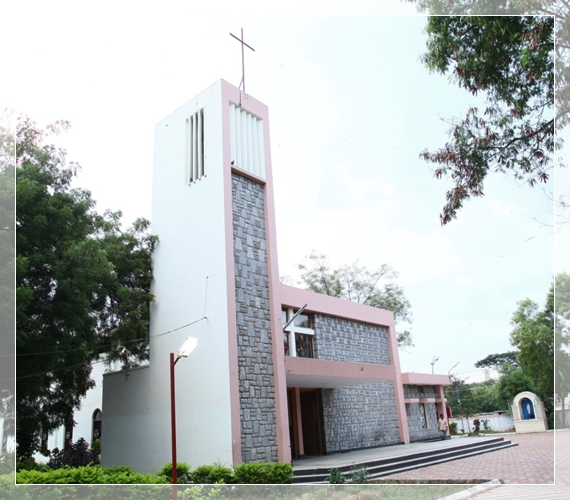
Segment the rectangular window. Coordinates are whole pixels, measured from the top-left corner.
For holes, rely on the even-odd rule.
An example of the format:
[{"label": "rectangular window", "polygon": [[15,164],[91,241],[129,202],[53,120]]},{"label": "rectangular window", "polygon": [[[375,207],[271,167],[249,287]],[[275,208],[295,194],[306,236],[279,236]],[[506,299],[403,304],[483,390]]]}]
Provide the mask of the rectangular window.
[{"label": "rectangular window", "polygon": [[[315,332],[313,328],[313,315],[307,314],[300,314],[289,324],[284,332],[284,348],[286,356],[313,358],[315,357]],[[296,311],[292,308],[282,309],[282,319],[283,325],[287,325],[287,323],[293,319]]]},{"label": "rectangular window", "polygon": [[296,317],[294,322],[296,326],[304,328],[312,328],[312,326],[310,320],[311,316],[302,314]]},{"label": "rectangular window", "polygon": [[300,333],[295,333],[296,352],[296,356],[306,358],[314,358],[313,341],[314,336]]},{"label": "rectangular window", "polygon": [[192,183],[204,176],[204,109],[202,108],[191,116],[186,119],[186,173],[188,185]]}]

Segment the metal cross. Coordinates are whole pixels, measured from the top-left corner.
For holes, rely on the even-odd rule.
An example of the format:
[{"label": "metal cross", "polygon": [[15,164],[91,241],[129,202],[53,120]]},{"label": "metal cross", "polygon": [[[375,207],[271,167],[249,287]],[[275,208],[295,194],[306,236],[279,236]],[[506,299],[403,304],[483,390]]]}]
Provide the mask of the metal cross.
[{"label": "metal cross", "polygon": [[242,79],[238,88],[243,84],[243,91],[245,94],[245,77],[244,56],[244,46],[246,46],[253,51],[256,51],[252,47],[244,42],[243,37],[244,39],[243,32],[243,27],[241,30],[241,39],[230,33],[230,35],[240,42],[242,44],[241,48],[242,56]]}]

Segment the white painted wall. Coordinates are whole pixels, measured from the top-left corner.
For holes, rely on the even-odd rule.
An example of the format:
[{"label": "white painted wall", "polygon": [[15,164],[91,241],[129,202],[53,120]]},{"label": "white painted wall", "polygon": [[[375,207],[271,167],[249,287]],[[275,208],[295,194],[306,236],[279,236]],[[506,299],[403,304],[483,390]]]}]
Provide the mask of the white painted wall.
[{"label": "white painted wall", "polygon": [[[127,382],[122,374],[106,375],[103,409],[102,461],[104,465],[129,465],[142,472],[155,471],[171,460],[169,369],[169,352],[176,352],[187,336],[196,336],[199,340],[198,346],[189,358],[182,359],[176,364],[178,460],[195,466],[219,461],[224,464],[232,464],[232,457],[227,310],[226,254],[223,175],[222,88],[220,80],[157,125],[155,135],[152,230],[159,238],[153,260],[155,278],[152,291],[157,298],[151,309],[150,367],[144,370],[132,371]],[[185,177],[185,119],[204,106],[205,177],[188,186]],[[194,325],[175,331],[171,331],[197,321]]]},{"label": "white painted wall", "polygon": [[514,431],[514,422],[512,417],[508,415],[481,415],[462,419],[457,417],[449,418],[450,422],[457,422],[458,426],[457,429],[460,434],[462,429],[464,429],[465,434],[474,431],[474,426],[473,421],[478,418],[481,422],[480,427],[480,432],[484,432],[483,420],[487,420],[491,430],[496,431]]},{"label": "white painted wall", "polygon": [[[79,409],[75,411],[74,418],[76,424],[73,430],[73,443],[83,438],[91,445],[93,415],[96,409],[102,409],[103,389],[103,379],[105,371],[109,369],[101,359],[92,365],[91,378],[95,381],[95,386],[87,391],[86,395],[81,401],[81,405]],[[64,427],[62,426],[52,433],[48,439],[48,449],[52,450],[56,448],[60,450],[64,448]],[[37,452],[34,457],[38,463],[46,462],[50,459]]]}]

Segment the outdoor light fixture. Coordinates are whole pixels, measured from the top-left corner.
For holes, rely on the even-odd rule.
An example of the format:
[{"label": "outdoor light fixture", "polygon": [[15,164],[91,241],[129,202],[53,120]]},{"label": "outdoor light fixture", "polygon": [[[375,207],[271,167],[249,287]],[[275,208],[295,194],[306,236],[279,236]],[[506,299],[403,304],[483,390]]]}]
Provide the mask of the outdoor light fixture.
[{"label": "outdoor light fixture", "polygon": [[196,347],[198,343],[198,339],[194,337],[188,337],[179,349],[177,355],[178,358],[183,357],[188,357]]},{"label": "outdoor light fixture", "polygon": [[170,376],[171,398],[171,425],[172,447],[172,496],[174,500],[177,500],[177,491],[176,487],[177,481],[177,464],[176,441],[176,417],[175,394],[175,372],[174,368],[179,359],[183,357],[188,357],[196,347],[198,343],[198,339],[194,337],[188,337],[180,347],[175,359],[174,353],[170,353]]}]

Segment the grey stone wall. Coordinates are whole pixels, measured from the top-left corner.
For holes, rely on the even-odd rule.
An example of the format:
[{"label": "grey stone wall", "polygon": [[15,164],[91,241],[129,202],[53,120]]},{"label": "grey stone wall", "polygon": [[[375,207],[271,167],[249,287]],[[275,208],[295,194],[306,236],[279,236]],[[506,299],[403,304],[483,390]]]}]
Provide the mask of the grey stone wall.
[{"label": "grey stone wall", "polygon": [[389,365],[391,361],[388,340],[388,328],[324,315],[315,314],[314,318],[315,338],[315,356],[320,359],[339,361]]},{"label": "grey stone wall", "polygon": [[[436,403],[425,403],[425,411],[427,419],[427,428],[423,428],[422,407],[423,403],[407,403],[406,408],[410,437],[410,441],[412,442],[435,438],[439,437],[437,426],[438,415]],[[435,398],[439,396],[433,386],[404,385],[404,398]]]},{"label": "grey stone wall", "polygon": [[326,389],[322,391],[323,415],[326,449],[327,453],[399,443],[400,439],[394,391],[392,381],[382,381],[377,383],[333,389]]},{"label": "grey stone wall", "polygon": [[435,386],[413,385],[403,385],[404,393],[404,398],[435,398],[440,397],[436,390]]},{"label": "grey stone wall", "polygon": [[272,348],[266,243],[264,198],[263,187],[243,177],[232,174],[234,253],[239,377],[242,457],[243,462],[264,461],[277,461],[277,449],[274,380]]}]

